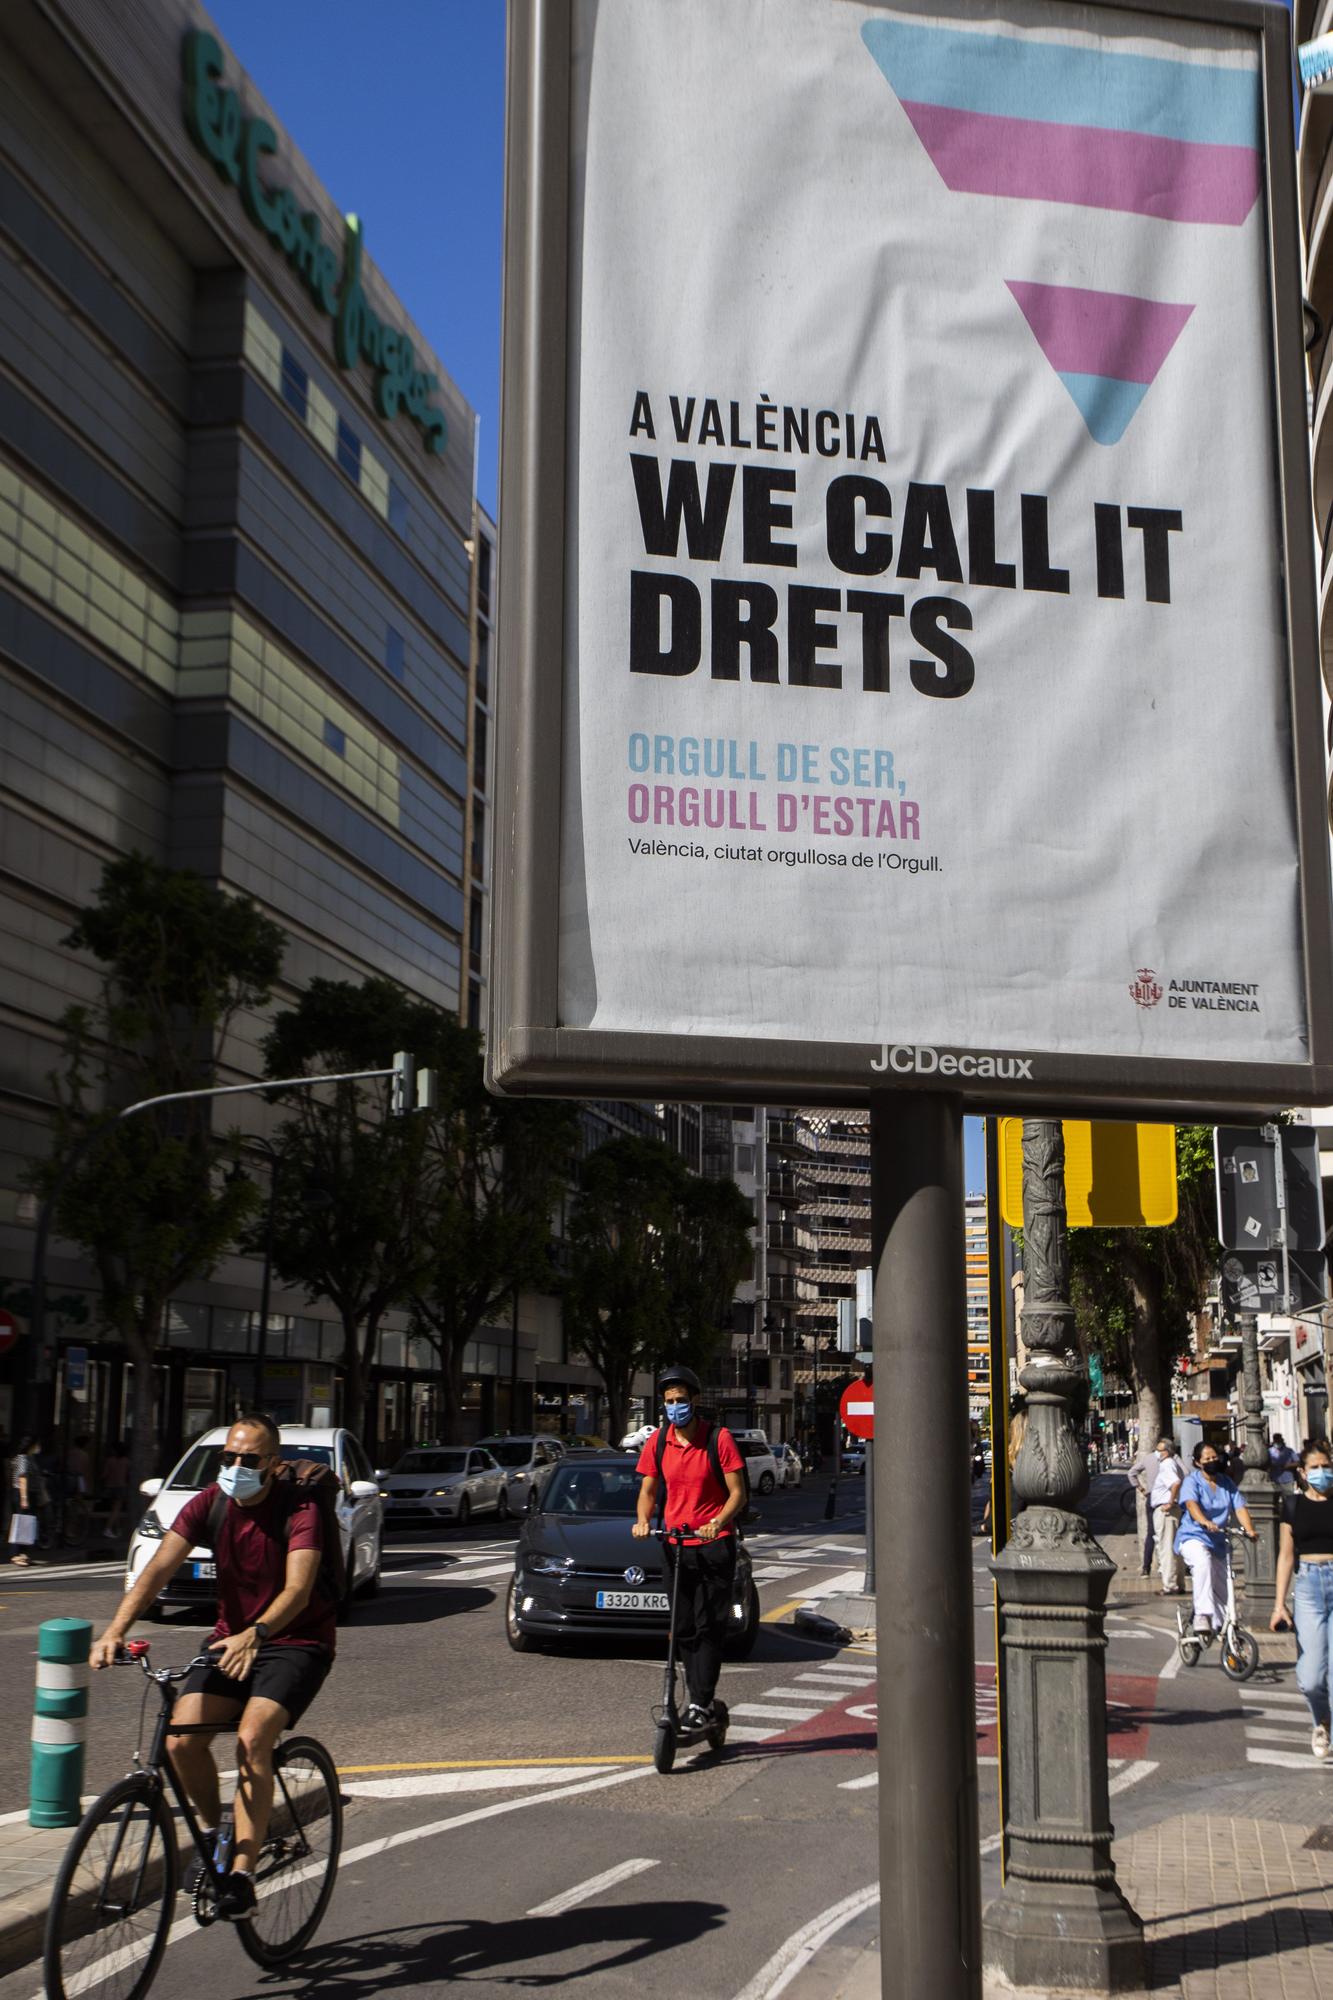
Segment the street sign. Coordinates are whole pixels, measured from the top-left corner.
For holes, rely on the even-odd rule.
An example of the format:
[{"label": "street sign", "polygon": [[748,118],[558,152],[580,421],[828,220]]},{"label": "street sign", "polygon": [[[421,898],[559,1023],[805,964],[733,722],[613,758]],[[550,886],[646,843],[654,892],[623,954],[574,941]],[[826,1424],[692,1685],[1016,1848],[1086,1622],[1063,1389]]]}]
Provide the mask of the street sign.
[{"label": "street sign", "polygon": [[847,1386],[840,1400],[840,1415],[844,1427],[855,1436],[864,1440],[872,1440],[874,1433],[874,1390],[872,1384],[863,1379],[858,1379]]},{"label": "street sign", "polygon": [[1241,1313],[1304,1311],[1318,1306],[1327,1294],[1325,1257],[1320,1252],[1289,1252],[1290,1305],[1282,1307],[1283,1271],[1281,1255],[1276,1251],[1224,1251],[1221,1268],[1221,1297],[1223,1322],[1231,1322]]},{"label": "street sign", "polygon": [[80,1346],[73,1346],[66,1349],[64,1354],[65,1384],[67,1391],[74,1396],[81,1396],[86,1392],[88,1355],[87,1348]]},{"label": "street sign", "polygon": [[[1217,21],[1190,0],[1143,0],[1127,56],[1121,15],[1074,0],[1015,1],[955,20],[908,4],[679,0],[669,7],[553,3],[510,8],[497,743],[493,939],[488,1076],[503,1093],[849,1104],[876,1094],[942,1092],[984,1110],[1180,1111],[1333,1100],[1333,940],[1292,143],[1286,13],[1240,0]],[[1219,772],[1240,772],[1262,811],[1240,814]],[[1040,885],[1014,857],[1040,852]]]},{"label": "street sign", "polygon": [[[1307,1125],[1269,1126],[1254,1128],[1219,1126],[1215,1132],[1215,1157],[1219,1239],[1224,1248],[1251,1251],[1278,1248],[1283,1240],[1284,1210],[1286,1239],[1289,1249],[1322,1252],[1325,1234],[1318,1135]],[[1278,1181],[1279,1139],[1282,1186]]]},{"label": "street sign", "polygon": [[12,1349],[20,1337],[20,1329],[19,1324],[13,1313],[6,1309],[0,1308],[0,1356]]},{"label": "street sign", "polygon": [[[1065,1141],[1065,1183],[1068,1226],[1115,1227],[1165,1226],[1175,1221],[1178,1211],[1176,1136],[1174,1125],[1066,1119],[1062,1121]],[[1013,1228],[1022,1228],[1022,1119],[1000,1119],[1000,1197],[1002,1218]]]}]

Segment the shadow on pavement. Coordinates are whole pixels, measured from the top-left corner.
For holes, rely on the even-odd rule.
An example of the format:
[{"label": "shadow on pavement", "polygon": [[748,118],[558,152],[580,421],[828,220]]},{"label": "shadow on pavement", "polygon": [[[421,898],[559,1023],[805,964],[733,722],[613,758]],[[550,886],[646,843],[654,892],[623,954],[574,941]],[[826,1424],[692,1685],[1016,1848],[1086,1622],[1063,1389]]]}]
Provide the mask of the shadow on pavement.
[{"label": "shadow on pavement", "polygon": [[439,1591],[426,1591],[412,1587],[397,1590],[386,1584],[374,1599],[357,1601],[348,1624],[354,1629],[390,1626],[397,1627],[435,1622],[495,1604],[496,1590],[483,1585],[472,1587],[460,1585]]},{"label": "shadow on pavement", "polygon": [[[576,1982],[613,1969],[641,1963],[719,1929],[730,1913],[726,1905],[685,1900],[581,1907],[558,1915],[498,1923],[481,1919],[386,1930],[313,1948],[309,1970],[265,1991],[341,2000],[441,1985],[490,1973],[510,1984],[540,1987]],[[577,1954],[576,1961],[561,1969],[543,1964],[564,1954]]]},{"label": "shadow on pavement", "polygon": [[[1154,1935],[1150,1942],[1150,1991],[1179,1991],[1182,1977],[1303,1949],[1313,1950],[1333,1943],[1333,1913],[1318,1905],[1285,1906],[1285,1895],[1307,1895],[1307,1887],[1287,1892],[1264,1891],[1266,1900],[1284,1907],[1235,1918],[1218,1926],[1183,1930],[1166,1936]],[[1288,1988],[1275,1967],[1271,1991],[1314,1991],[1313,1987]],[[1211,1914],[1208,1910],[1179,1913],[1166,1921],[1182,1922]],[[1154,1931],[1161,1920],[1153,1919]]]}]

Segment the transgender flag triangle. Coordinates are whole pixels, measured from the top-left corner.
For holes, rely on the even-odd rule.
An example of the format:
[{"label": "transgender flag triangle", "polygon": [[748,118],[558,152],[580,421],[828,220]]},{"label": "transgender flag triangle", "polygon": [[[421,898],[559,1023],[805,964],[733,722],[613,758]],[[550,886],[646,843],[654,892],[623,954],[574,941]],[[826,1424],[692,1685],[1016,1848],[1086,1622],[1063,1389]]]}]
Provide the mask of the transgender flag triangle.
[{"label": "transgender flag triangle", "polygon": [[1024,281],[1006,281],[1041,349],[1081,413],[1093,440],[1107,446],[1119,441],[1193,311],[1192,305],[1156,301],[1128,295]]}]

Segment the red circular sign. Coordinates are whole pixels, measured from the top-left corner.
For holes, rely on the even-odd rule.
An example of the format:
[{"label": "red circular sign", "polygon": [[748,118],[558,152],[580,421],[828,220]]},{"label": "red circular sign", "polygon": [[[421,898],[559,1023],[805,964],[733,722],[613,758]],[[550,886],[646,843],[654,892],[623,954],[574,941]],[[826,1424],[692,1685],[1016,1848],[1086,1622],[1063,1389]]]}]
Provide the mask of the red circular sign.
[{"label": "red circular sign", "polygon": [[20,1332],[19,1325],[13,1314],[6,1309],[0,1308],[0,1355],[8,1352],[17,1342]]},{"label": "red circular sign", "polygon": [[874,1392],[872,1384],[861,1378],[847,1385],[840,1400],[840,1413],[843,1426],[856,1437],[872,1441],[874,1433]]}]

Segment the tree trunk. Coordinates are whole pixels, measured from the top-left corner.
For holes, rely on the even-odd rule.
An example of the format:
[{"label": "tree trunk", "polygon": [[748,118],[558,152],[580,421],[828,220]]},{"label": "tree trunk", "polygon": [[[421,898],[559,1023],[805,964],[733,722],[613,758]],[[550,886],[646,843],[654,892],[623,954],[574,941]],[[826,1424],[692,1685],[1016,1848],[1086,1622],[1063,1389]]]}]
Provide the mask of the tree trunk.
[{"label": "tree trunk", "polygon": [[462,1444],[468,1441],[463,1437],[463,1368],[464,1344],[463,1340],[441,1340],[441,1370],[444,1406],[444,1442],[451,1444]]},{"label": "tree trunk", "polygon": [[[343,1346],[341,1361],[343,1372],[343,1424],[359,1439],[365,1439],[366,1372],[363,1366],[359,1322],[355,1316],[344,1312],[342,1316]],[[383,1441],[373,1440],[376,1451]]]},{"label": "tree trunk", "polygon": [[609,1441],[613,1446],[617,1445],[628,1429],[628,1408],[634,1368],[623,1364],[609,1367],[604,1365],[599,1368],[606,1390],[607,1428]]},{"label": "tree trunk", "polygon": [[1170,1430],[1170,1405],[1164,1398],[1164,1367],[1161,1349],[1160,1305],[1161,1301],[1160,1277],[1146,1261],[1127,1253],[1125,1267],[1132,1295],[1134,1314],[1131,1341],[1131,1361],[1138,1402],[1140,1450],[1151,1449],[1157,1437]]},{"label": "tree trunk", "polygon": [[121,1330],[132,1367],[129,1409],[129,1490],[132,1504],[142,1481],[157,1474],[159,1449],[154,1418],[155,1386],[156,1335],[161,1323],[161,1306],[156,1302],[146,1302],[146,1310],[142,1319],[123,1324]]}]

